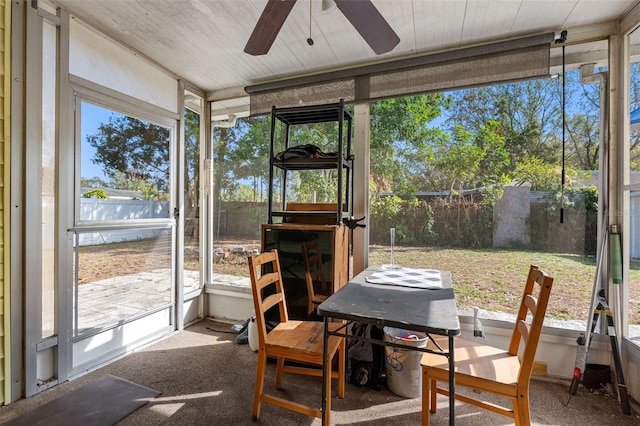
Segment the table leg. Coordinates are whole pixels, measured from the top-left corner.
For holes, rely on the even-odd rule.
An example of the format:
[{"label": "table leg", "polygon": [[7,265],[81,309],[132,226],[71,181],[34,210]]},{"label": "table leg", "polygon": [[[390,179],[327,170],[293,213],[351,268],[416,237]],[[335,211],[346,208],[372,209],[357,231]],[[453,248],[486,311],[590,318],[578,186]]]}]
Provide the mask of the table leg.
[{"label": "table leg", "polygon": [[329,324],[329,318],[324,316],[323,350],[323,355],[322,378],[322,402],[321,406],[322,416],[322,425],[325,426],[326,424],[327,412],[326,414],[327,402],[326,396],[327,394],[327,390],[326,386],[327,380],[327,374],[331,374],[329,370],[329,365],[327,353],[328,352]]},{"label": "table leg", "polygon": [[450,419],[449,424],[451,425],[455,425],[455,379],[454,340],[454,336],[449,335],[449,357],[448,355],[449,362],[449,415]]}]

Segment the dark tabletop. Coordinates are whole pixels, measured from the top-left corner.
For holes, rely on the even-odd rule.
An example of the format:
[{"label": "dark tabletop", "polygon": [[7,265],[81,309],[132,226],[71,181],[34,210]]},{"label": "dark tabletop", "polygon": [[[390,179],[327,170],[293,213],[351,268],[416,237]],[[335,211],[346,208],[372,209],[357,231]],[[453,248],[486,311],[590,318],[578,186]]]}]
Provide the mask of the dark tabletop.
[{"label": "dark tabletop", "polygon": [[424,289],[382,284],[373,284],[365,281],[365,277],[371,274],[376,268],[369,268],[351,280],[348,284],[332,295],[318,307],[318,314],[322,316],[375,324],[379,327],[387,326],[448,336],[456,336],[460,334],[460,326],[454,294],[451,284],[451,276],[449,272],[441,271],[443,289]]}]

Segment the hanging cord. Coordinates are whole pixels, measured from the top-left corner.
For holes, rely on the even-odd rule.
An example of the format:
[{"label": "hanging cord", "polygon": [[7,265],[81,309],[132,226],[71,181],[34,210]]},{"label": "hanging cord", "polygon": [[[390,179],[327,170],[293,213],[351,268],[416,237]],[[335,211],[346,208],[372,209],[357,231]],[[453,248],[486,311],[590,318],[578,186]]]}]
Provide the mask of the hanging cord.
[{"label": "hanging cord", "polygon": [[562,50],[562,97],[561,101],[562,107],[562,154],[561,177],[560,207],[560,223],[563,223],[564,219],[564,199],[565,177],[565,158],[566,124],[566,84],[565,61],[565,44],[567,37],[567,31],[565,30],[561,32],[561,37],[555,40],[555,43],[563,43]]},{"label": "hanging cord", "polygon": [[312,5],[310,0],[309,5],[309,36],[307,40],[307,42],[311,47],[314,43],[314,42],[311,36],[312,24]]},{"label": "hanging cord", "polygon": [[564,209],[563,207],[564,203],[565,172],[565,147],[566,135],[565,137],[566,129],[566,85],[565,62],[565,47],[563,44],[562,49],[562,71],[563,75],[562,80],[562,122],[563,126],[562,133],[562,153],[561,194],[560,222],[563,223]]}]

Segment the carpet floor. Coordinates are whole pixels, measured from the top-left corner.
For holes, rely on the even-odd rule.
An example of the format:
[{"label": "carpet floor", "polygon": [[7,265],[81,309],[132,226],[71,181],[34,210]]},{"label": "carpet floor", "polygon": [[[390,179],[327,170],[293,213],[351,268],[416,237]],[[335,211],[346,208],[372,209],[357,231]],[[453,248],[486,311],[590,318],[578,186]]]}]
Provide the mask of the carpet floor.
[{"label": "carpet floor", "polygon": [[[236,335],[226,323],[204,320],[150,346],[99,369],[43,392],[31,398],[23,399],[0,408],[0,422],[12,419],[36,407],[69,393],[100,377],[112,375],[161,392],[158,396],[118,422],[118,426],[151,425],[321,425],[320,420],[263,403],[259,422],[253,422],[251,412],[257,355],[248,346],[235,344]],[[570,398],[568,382],[554,382],[536,379],[531,382],[532,426],[553,425],[583,426],[596,425],[640,425],[640,417],[635,410],[630,417],[622,414],[617,400],[607,391],[591,392],[580,386],[577,395]],[[348,385],[344,399],[337,398],[335,388],[332,394],[332,425],[406,425],[419,424],[421,415],[421,398],[408,399],[397,396],[386,388],[379,390]],[[320,381],[313,377],[285,375],[280,395],[307,404],[320,405]],[[456,406],[456,425],[508,425],[513,423],[507,418],[459,402]],[[431,425],[448,425],[448,399],[439,395],[437,413],[431,417]],[[273,389],[275,364],[269,364],[265,387]]]}]

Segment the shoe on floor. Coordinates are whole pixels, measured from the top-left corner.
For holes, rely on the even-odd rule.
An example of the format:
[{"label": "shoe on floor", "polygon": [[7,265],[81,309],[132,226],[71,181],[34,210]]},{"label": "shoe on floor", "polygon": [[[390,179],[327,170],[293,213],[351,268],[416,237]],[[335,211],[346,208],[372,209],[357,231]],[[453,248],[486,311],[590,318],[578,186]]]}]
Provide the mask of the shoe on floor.
[{"label": "shoe on floor", "polygon": [[248,318],[241,324],[236,324],[231,327],[233,331],[237,333],[241,333],[246,330],[250,321],[250,318]]},{"label": "shoe on floor", "polygon": [[359,367],[356,371],[354,375],[354,381],[353,379],[354,384],[356,384],[362,386],[366,385],[369,381],[370,374],[369,369],[368,369],[364,367]]},{"label": "shoe on floor", "polygon": [[249,339],[248,336],[248,328],[247,326],[236,338],[236,343],[241,344],[248,344]]}]

